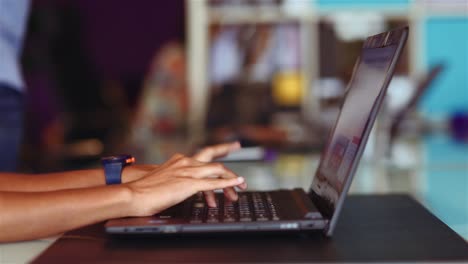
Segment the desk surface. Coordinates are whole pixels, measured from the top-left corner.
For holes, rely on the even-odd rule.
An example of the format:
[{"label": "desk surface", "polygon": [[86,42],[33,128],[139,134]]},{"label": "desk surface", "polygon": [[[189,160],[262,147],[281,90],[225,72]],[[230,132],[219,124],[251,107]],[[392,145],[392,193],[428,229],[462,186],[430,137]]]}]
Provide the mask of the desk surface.
[{"label": "desk surface", "polygon": [[322,262],[326,261],[349,262],[357,262],[446,261],[468,261],[468,246],[467,242],[413,199],[405,195],[362,195],[350,196],[346,203],[335,233],[331,240],[318,233],[307,235],[228,236],[177,238],[142,238],[118,239],[107,236],[103,231],[102,223],[67,233],[36,259],[33,263],[104,263],[179,262],[216,263],[227,262],[231,263],[254,262]]},{"label": "desk surface", "polygon": [[[468,185],[468,144],[460,144],[444,136],[435,136],[421,140],[409,141],[397,141],[394,147],[394,152],[390,160],[372,158],[373,156],[368,153],[364,155],[350,191],[353,194],[372,194],[407,193],[415,198],[446,224],[466,239],[468,239]],[[309,186],[318,162],[319,156],[315,154],[305,155],[285,154],[278,155],[275,161],[267,163],[257,162],[229,163],[228,166],[241,175],[246,177],[250,189],[256,190],[281,188],[305,187]],[[30,261],[52,243],[56,238],[0,245],[0,263],[24,263]],[[157,149],[156,145],[147,149]],[[152,159],[153,155],[148,155]]]},{"label": "desk surface", "polygon": [[[463,237],[468,240],[468,187],[468,143],[458,142],[443,134],[432,134],[419,138],[397,138],[392,147],[391,151],[386,151],[386,147],[379,143],[376,136],[370,138],[350,190],[351,194],[378,194],[407,193],[419,201],[440,219]],[[227,163],[228,167],[240,175],[244,176],[251,190],[268,190],[280,188],[309,187],[319,162],[320,152],[304,153],[282,153],[276,152],[268,162],[255,162]],[[183,148],[187,145],[180,146],[169,144],[165,140],[156,139],[151,143],[145,145],[146,152],[137,158],[142,162],[153,162],[159,160],[164,160],[174,152],[184,152]],[[385,156],[384,153],[393,153]]]}]

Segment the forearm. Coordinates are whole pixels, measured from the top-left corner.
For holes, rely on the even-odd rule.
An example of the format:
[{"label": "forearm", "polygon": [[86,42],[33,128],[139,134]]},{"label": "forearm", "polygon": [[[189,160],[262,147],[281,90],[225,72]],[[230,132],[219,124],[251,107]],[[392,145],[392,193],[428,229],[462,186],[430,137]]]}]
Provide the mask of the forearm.
[{"label": "forearm", "polygon": [[6,191],[31,192],[39,192],[59,190],[101,186],[105,183],[104,175],[101,169],[91,169],[89,170],[78,170],[65,172],[42,174],[26,174],[4,173],[0,173],[0,191]]},{"label": "forearm", "polygon": [[128,216],[131,212],[132,193],[123,185],[112,186],[47,192],[31,192],[27,193],[13,192],[0,192],[0,242],[11,241],[35,239],[57,234],[83,226],[99,222],[107,219]]},{"label": "forearm", "polygon": [[[99,169],[79,170],[65,172],[42,174],[27,174],[5,173],[0,173],[0,191],[36,192],[52,191],[59,190],[83,188],[102,186],[105,185],[105,178],[103,170],[100,167]],[[123,170],[122,179],[124,183],[132,181],[139,178],[150,171],[156,168],[156,165],[135,165],[127,167]]]}]

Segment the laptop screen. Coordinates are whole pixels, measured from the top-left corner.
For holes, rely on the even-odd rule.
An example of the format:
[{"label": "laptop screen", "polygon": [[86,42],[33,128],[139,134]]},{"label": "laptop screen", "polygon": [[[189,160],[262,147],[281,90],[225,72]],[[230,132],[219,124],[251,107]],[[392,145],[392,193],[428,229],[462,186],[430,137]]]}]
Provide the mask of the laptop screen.
[{"label": "laptop screen", "polygon": [[374,36],[367,39],[362,49],[360,57],[356,63],[352,77],[348,85],[345,98],[341,107],[340,114],[324,148],[319,166],[311,186],[310,193],[312,199],[320,201],[320,210],[328,218],[332,218],[337,208],[344,199],[356,166],[364,147],[379,108],[388,83],[388,78],[393,72],[395,59],[400,52],[399,48],[407,36],[398,31]]}]

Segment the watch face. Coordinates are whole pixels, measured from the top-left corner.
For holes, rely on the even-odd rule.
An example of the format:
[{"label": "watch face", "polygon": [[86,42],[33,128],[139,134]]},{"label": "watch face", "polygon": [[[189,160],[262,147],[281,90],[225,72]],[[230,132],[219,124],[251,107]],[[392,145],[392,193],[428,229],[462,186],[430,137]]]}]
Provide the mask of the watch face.
[{"label": "watch face", "polygon": [[130,164],[135,162],[135,158],[132,156],[128,154],[123,154],[121,155],[109,156],[101,158],[101,160],[103,164],[116,163]]}]

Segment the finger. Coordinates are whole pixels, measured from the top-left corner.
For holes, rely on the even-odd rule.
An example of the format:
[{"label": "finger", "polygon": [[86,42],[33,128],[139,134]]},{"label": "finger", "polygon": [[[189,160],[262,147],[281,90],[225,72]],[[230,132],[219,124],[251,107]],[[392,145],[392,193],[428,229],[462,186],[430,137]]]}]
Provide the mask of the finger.
[{"label": "finger", "polygon": [[246,182],[245,182],[241,184],[240,184],[237,186],[235,187],[238,187],[242,190],[246,190],[248,186]]},{"label": "finger", "polygon": [[187,167],[183,167],[179,169],[177,174],[184,177],[191,177],[200,179],[203,178],[235,178],[239,177],[235,173],[228,169],[223,165],[219,163],[214,163],[208,164],[204,163],[197,166]]},{"label": "finger", "polygon": [[239,142],[231,142],[233,143],[228,143],[207,147],[195,155],[194,154],[194,159],[204,162],[209,162],[217,158],[223,157],[230,153],[231,152],[241,148],[241,146]]},{"label": "finger", "polygon": [[178,162],[180,162],[181,159],[185,158],[185,156],[181,154],[173,154],[167,161],[160,165],[160,169],[166,168],[173,165]]},{"label": "finger", "polygon": [[185,157],[183,154],[177,153],[173,155],[172,155],[170,159],[169,158],[168,162],[171,161],[176,161],[180,159]]},{"label": "finger", "polygon": [[206,163],[203,163],[194,159],[180,154],[175,154],[171,159],[166,162],[167,166],[165,167],[170,167],[175,168],[179,167],[180,168],[188,167],[201,166],[206,165]]},{"label": "finger", "polygon": [[217,207],[215,195],[213,191],[205,191],[203,192],[207,203],[209,207]]},{"label": "finger", "polygon": [[218,189],[223,189],[229,187],[233,187],[238,185],[244,183],[245,179],[242,177],[236,177],[238,178],[233,178],[223,179],[225,178],[217,179],[198,179],[194,181],[194,185],[195,184],[194,188],[199,191],[210,191]]},{"label": "finger", "polygon": [[237,201],[238,197],[237,193],[233,187],[226,187],[228,188],[224,188],[223,190],[225,197],[232,201]]}]

